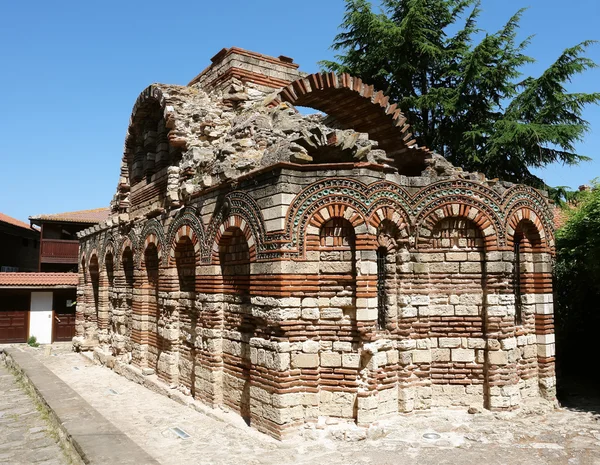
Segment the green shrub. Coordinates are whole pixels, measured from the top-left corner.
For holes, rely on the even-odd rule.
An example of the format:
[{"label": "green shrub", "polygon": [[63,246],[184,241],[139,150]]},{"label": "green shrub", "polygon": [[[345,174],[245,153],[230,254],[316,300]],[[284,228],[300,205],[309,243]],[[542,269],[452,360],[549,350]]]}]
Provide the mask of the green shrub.
[{"label": "green shrub", "polygon": [[30,336],[27,341],[27,344],[32,347],[39,347],[40,344],[37,342],[37,338],[34,336]]}]

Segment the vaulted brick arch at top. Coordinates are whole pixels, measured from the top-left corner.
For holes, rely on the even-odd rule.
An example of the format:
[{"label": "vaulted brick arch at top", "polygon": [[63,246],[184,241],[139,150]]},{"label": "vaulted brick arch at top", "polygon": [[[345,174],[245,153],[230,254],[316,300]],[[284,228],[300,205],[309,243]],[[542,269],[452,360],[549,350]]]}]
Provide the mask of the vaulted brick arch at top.
[{"label": "vaulted brick arch at top", "polygon": [[376,91],[373,86],[364,84],[361,79],[345,74],[337,75],[333,73],[315,73],[295,81],[282,89],[278,95],[270,104],[274,105],[281,102],[287,102],[297,106],[306,106],[323,112],[334,118],[342,127],[369,134],[370,138],[377,141],[381,149],[385,150],[388,156],[394,159],[401,172],[408,175],[418,175],[426,166],[424,161],[432,156],[426,147],[418,147],[404,115],[395,103],[390,103],[389,98],[381,91]]},{"label": "vaulted brick arch at top", "polygon": [[532,210],[526,207],[522,207],[513,213],[509,219],[507,230],[507,246],[513,248],[515,244],[515,237],[525,238],[526,242],[526,249],[538,252],[550,252],[553,250],[548,245],[548,241],[546,235],[544,226],[539,216]]},{"label": "vaulted brick arch at top", "polygon": [[485,250],[490,251],[498,249],[498,233],[495,228],[492,220],[482,211],[474,206],[464,204],[452,203],[443,206],[431,212],[424,219],[417,231],[417,244],[419,248],[427,248],[430,244],[433,230],[439,222],[447,218],[461,218],[466,220],[477,226],[481,233]]},{"label": "vaulted brick arch at top", "polygon": [[161,89],[155,85],[151,85],[141,92],[133,107],[125,140],[118,191],[118,197],[119,201],[116,206],[117,211],[129,211],[131,201],[129,194],[131,186],[162,168],[169,165],[173,159],[179,157],[179,152],[185,141],[171,131],[175,126],[175,119],[174,114],[169,108],[167,98]]},{"label": "vaulted brick arch at top", "polygon": [[221,259],[220,248],[223,239],[225,239],[235,231],[240,230],[245,239],[247,244],[250,262],[254,262],[256,259],[256,248],[257,244],[252,229],[245,219],[237,215],[231,215],[224,221],[222,223],[216,233],[212,248],[211,261],[214,264],[220,264]]},{"label": "vaulted brick arch at top", "polygon": [[350,206],[339,203],[333,203],[323,207],[313,213],[309,220],[305,231],[299,231],[299,234],[305,234],[304,246],[306,250],[312,250],[320,248],[322,227],[331,220],[336,218],[346,220],[353,227],[357,248],[363,248],[365,240],[369,243],[375,239],[368,234],[368,227],[363,215]]}]

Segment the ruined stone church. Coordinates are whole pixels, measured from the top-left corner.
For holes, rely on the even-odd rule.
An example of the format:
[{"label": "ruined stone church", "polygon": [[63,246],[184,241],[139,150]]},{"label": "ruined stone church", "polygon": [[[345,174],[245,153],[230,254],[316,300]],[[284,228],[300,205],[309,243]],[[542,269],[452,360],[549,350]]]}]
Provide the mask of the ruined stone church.
[{"label": "ruined stone church", "polygon": [[[512,410],[530,398],[555,396],[553,315],[551,270],[554,247],[552,214],[545,192],[463,171],[414,141],[404,114],[383,93],[349,75],[302,73],[290,57],[275,58],[236,48],[222,49],[207,68],[186,86],[153,84],[139,94],[130,118],[117,188],[108,220],[79,234],[81,240],[75,349],[94,350],[98,359],[145,376],[152,376],[214,407],[223,406],[238,413],[256,429],[279,438],[303,424],[331,417],[365,426],[393,414],[441,406],[457,406]],[[309,115],[301,106],[318,111]]]}]

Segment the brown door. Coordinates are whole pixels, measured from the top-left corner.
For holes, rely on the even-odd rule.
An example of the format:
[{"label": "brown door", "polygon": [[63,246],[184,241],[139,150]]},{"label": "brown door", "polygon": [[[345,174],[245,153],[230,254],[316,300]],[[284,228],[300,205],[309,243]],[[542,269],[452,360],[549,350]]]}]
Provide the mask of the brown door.
[{"label": "brown door", "polygon": [[4,310],[0,312],[0,343],[21,343],[27,341],[27,337],[28,311],[12,311]]},{"label": "brown door", "polygon": [[59,342],[64,342],[71,341],[75,335],[75,318],[76,316],[75,311],[62,313],[56,312],[54,314],[53,336],[53,340]]}]

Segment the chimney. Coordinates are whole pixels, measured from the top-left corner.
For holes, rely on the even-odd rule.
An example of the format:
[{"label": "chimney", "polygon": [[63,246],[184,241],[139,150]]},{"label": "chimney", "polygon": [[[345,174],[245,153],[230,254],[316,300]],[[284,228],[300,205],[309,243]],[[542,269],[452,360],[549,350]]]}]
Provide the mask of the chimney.
[{"label": "chimney", "polygon": [[190,82],[188,86],[196,85],[208,92],[216,90],[223,90],[229,87],[233,79],[237,79],[245,83],[254,83],[259,90],[268,93],[273,92],[306,75],[298,70],[299,65],[294,63],[292,58],[281,55],[277,58],[249,51],[235,47],[221,49],[211,60],[212,64],[203,71]]}]

